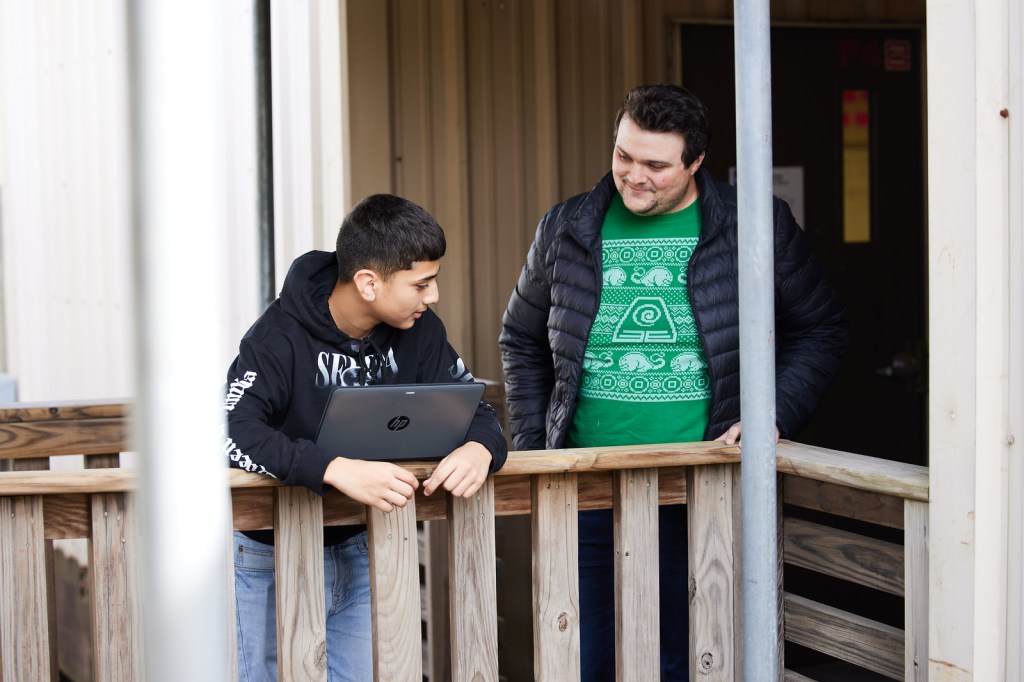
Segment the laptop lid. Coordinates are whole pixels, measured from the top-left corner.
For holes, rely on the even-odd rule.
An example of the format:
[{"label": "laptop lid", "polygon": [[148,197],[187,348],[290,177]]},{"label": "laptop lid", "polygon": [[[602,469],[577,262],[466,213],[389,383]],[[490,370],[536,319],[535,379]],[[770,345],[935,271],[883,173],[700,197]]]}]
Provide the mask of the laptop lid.
[{"label": "laptop lid", "polygon": [[333,455],[356,459],[395,461],[441,459],[463,443],[485,387],[481,382],[461,382],[448,384],[402,384],[336,387],[332,392],[325,409],[316,438],[316,444]]}]

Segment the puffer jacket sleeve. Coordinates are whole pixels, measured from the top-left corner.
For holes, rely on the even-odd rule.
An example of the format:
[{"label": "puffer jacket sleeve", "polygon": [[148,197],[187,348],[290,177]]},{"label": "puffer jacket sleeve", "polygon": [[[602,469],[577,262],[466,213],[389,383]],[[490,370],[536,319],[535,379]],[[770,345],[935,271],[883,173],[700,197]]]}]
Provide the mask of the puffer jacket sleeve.
[{"label": "puffer jacket sleeve", "polygon": [[848,335],[845,309],[837,293],[828,282],[825,273],[786,203],[776,198],[774,202],[775,244],[775,307],[778,342],[776,358],[776,417],[781,436],[787,438],[795,436],[809,420],[839,368],[847,349]]},{"label": "puffer jacket sleeve", "polygon": [[557,207],[542,218],[516,286],[503,317],[503,326],[499,342],[506,384],[506,395],[513,446],[518,450],[544,449],[546,440],[546,413],[554,382],[553,358],[548,339],[548,321],[551,304],[551,246],[550,239],[560,211]]}]

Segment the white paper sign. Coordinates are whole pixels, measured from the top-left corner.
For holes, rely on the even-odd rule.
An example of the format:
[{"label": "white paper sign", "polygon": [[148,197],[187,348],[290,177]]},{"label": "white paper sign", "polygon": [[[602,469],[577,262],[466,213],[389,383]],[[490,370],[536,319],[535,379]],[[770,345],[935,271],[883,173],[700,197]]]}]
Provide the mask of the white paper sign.
[{"label": "white paper sign", "polygon": [[[804,168],[800,166],[775,166],[773,170],[773,194],[788,203],[793,214],[801,229],[805,229],[804,220]],[[729,170],[729,183],[736,186],[736,169],[733,165]]]}]

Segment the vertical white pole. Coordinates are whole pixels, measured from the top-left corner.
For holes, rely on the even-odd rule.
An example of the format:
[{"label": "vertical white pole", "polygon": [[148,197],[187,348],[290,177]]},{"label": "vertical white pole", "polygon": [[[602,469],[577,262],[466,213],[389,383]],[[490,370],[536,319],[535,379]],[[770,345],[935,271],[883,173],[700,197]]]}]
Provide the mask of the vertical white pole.
[{"label": "vertical white pole", "polygon": [[749,681],[775,679],[779,671],[777,552],[776,428],[775,387],[774,269],[772,205],[772,140],[769,0],[735,0],[737,135],[738,238],[741,391],[741,411],[743,427],[743,448],[741,468],[742,528],[743,680]]},{"label": "vertical white pole", "polygon": [[220,355],[225,269],[239,266],[226,256],[225,239],[230,202],[239,197],[238,176],[229,172],[231,128],[253,129],[254,102],[233,102],[234,79],[252,79],[252,73],[228,73],[240,64],[227,53],[249,38],[249,67],[253,72],[252,22],[231,14],[237,3],[178,1],[136,3],[130,7],[128,33],[131,44],[132,123],[135,190],[134,219],[139,378],[138,437],[142,475],[139,500],[143,518],[143,580],[148,680],[225,680],[229,669],[224,629],[227,625],[224,584],[229,506],[225,461],[219,449],[223,436],[223,359]]},{"label": "vertical white pole", "polygon": [[929,679],[936,681],[965,679],[972,674],[974,618],[973,587],[975,583],[974,538],[977,380],[974,360],[978,354],[976,331],[977,262],[976,124],[975,113],[977,35],[974,25],[975,2],[927,1],[928,223],[929,327],[929,458],[930,474],[929,535]]},{"label": "vertical white pole", "polygon": [[974,679],[1006,679],[1007,646],[1018,648],[1020,643],[1007,643],[1007,550],[1010,497],[1008,470],[1013,443],[1010,415],[1010,345],[1012,312],[1010,294],[1010,254],[1009,115],[1009,0],[986,0],[975,3],[974,21],[977,34],[975,97],[976,173],[971,177],[977,197],[975,238],[977,243],[977,323],[975,455],[975,490]]}]

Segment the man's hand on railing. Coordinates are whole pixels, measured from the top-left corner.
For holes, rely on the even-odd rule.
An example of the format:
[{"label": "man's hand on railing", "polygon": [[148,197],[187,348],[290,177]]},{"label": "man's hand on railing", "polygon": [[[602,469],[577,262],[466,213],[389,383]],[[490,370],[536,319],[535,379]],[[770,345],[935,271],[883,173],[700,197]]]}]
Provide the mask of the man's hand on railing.
[{"label": "man's hand on railing", "polygon": [[356,501],[387,513],[397,507],[404,507],[408,500],[412,498],[419,484],[414,475],[408,471],[392,463],[349,459],[337,457],[329,464],[324,476],[324,482]]},{"label": "man's hand on railing", "polygon": [[[742,430],[741,422],[736,422],[724,433],[714,440],[717,442],[723,442],[728,445],[732,445],[740,443]],[[776,428],[776,444],[779,441],[780,435],[778,428]]]},{"label": "man's hand on railing", "polygon": [[424,483],[424,494],[428,496],[441,486],[454,496],[467,498],[473,496],[485,482],[492,460],[490,452],[479,442],[470,441],[455,450],[441,461],[431,475]]}]

